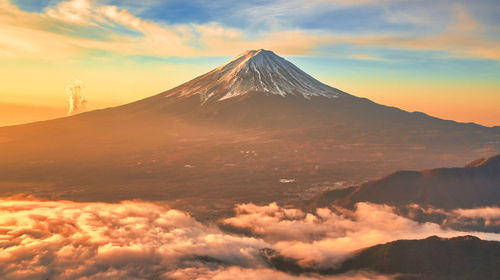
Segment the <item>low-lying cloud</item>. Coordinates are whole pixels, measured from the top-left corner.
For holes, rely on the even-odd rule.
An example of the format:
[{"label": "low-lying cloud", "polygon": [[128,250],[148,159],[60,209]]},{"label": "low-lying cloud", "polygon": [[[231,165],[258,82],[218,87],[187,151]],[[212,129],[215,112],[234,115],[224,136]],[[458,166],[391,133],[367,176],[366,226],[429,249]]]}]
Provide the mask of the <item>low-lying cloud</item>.
[{"label": "low-lying cloud", "polygon": [[57,277],[59,279],[104,278],[124,279],[165,278],[171,272],[186,265],[197,267],[196,256],[209,256],[224,263],[238,265],[244,267],[256,267],[262,262],[257,258],[259,249],[270,245],[259,239],[235,236],[223,233],[217,227],[201,224],[184,212],[171,209],[161,204],[128,201],[118,204],[41,201],[13,201],[5,200],[0,202],[0,279],[41,279]]},{"label": "low-lying cloud", "polygon": [[[264,206],[258,206],[251,204],[243,204],[236,207],[237,216],[223,220],[224,224],[239,229],[243,229],[261,237],[267,242],[271,242],[282,255],[300,260],[301,264],[305,266],[317,266],[321,268],[333,266],[343,260],[355,251],[374,245],[400,239],[422,239],[432,235],[444,237],[472,234],[482,239],[500,240],[500,234],[489,233],[457,231],[449,228],[443,228],[440,224],[427,222],[421,223],[396,214],[396,209],[386,205],[380,205],[362,202],[357,204],[355,210],[350,210],[339,208],[333,210],[326,208],[317,209],[315,213],[304,213],[297,209],[285,209],[274,203]],[[478,210],[468,210],[476,216],[483,214],[491,215],[491,213]],[[449,213],[454,216],[456,211],[467,211],[462,209]]]},{"label": "low-lying cloud", "polygon": [[436,220],[442,219],[441,225],[451,228],[472,228],[481,229],[481,231],[496,232],[500,232],[500,207],[485,207],[470,209],[456,209],[448,211],[442,209],[430,208],[425,208],[418,205],[408,205],[408,216],[415,218],[416,217],[432,217]]},{"label": "low-lying cloud", "polygon": [[[431,223],[420,224],[396,214],[389,206],[360,203],[354,211],[342,209],[333,210],[319,209],[314,213],[307,214],[297,209],[286,209],[274,203],[266,206],[258,206],[251,204],[238,205],[236,216],[220,221],[225,226],[246,230],[252,234],[245,236],[225,231],[213,224],[205,224],[197,221],[187,213],[173,209],[162,203],[127,201],[115,204],[105,203],[82,203],[67,201],[46,201],[14,199],[1,199],[0,204],[0,279],[236,279],[390,279],[390,277],[363,272],[327,277],[316,275],[291,275],[271,269],[261,257],[260,249],[271,248],[286,256],[298,259],[300,264],[306,266],[333,266],[357,249],[401,238],[424,238],[430,235],[451,236],[470,234],[462,232],[442,229],[439,225]],[[499,234],[475,233],[479,238],[500,240]]]},{"label": "low-lying cloud", "polygon": [[315,274],[293,275],[288,274],[267,268],[251,268],[251,269],[232,266],[234,267],[223,268],[212,270],[205,268],[193,268],[179,269],[168,275],[174,278],[185,279],[207,280],[211,279],[232,280],[236,279],[243,280],[253,280],[257,279],[262,280],[324,280],[389,280],[394,278],[389,275],[381,275],[364,271],[358,271],[336,276],[323,276]]}]

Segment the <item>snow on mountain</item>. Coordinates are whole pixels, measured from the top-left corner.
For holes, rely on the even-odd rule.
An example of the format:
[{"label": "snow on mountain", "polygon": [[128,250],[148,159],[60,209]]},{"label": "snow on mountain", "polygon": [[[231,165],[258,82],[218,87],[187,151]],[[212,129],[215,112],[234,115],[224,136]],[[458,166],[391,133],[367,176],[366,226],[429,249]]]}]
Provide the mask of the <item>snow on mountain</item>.
[{"label": "snow on mountain", "polygon": [[261,49],[259,50],[249,50],[227,63],[166,93],[167,96],[188,97],[194,95],[199,95],[202,105],[208,101],[220,101],[244,95],[249,92],[261,92],[259,93],[278,95],[284,97],[288,95],[299,96],[309,99],[314,96],[321,96],[331,98],[336,98],[346,93],[324,84],[320,82],[301,70],[290,62],[277,55],[271,51]]}]

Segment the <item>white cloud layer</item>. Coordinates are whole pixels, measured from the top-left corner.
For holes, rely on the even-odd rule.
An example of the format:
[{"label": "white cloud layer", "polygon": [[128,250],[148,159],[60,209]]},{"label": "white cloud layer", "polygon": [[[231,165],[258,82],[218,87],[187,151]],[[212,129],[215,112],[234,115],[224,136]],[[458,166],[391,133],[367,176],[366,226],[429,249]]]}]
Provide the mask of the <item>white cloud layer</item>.
[{"label": "white cloud layer", "polygon": [[[306,214],[297,209],[286,209],[274,204],[259,206],[251,204],[238,205],[236,216],[222,221],[225,225],[248,230],[254,235],[244,236],[223,231],[217,226],[200,223],[184,212],[172,209],[161,203],[126,201],[117,204],[101,203],[80,203],[68,201],[48,201],[9,199],[1,199],[0,206],[0,278],[5,279],[198,279],[298,279],[299,277],[276,271],[268,267],[261,258],[259,250],[263,248],[272,248],[284,255],[295,258],[304,266],[333,266],[360,248],[403,238],[424,238],[430,235],[451,236],[464,235],[469,233],[441,229],[439,225],[430,223],[421,224],[395,214],[391,207],[360,202],[355,211],[318,209],[315,214]],[[322,278],[317,275],[302,275],[300,279],[372,279],[388,279],[388,277],[361,272],[352,274]],[[471,233],[481,238],[500,240],[499,234]],[[476,211],[473,216],[482,215]]]},{"label": "white cloud layer", "polygon": [[[500,234],[473,232],[464,232],[443,228],[437,223],[420,223],[405,217],[397,215],[393,207],[368,203],[358,203],[354,211],[339,208],[334,211],[327,208],[317,209],[315,215],[295,209],[285,209],[273,203],[266,206],[258,206],[251,204],[243,204],[236,207],[237,216],[223,220],[226,225],[249,231],[272,243],[276,249],[286,256],[301,260],[302,265],[317,265],[321,267],[327,267],[340,262],[354,252],[363,248],[400,239],[422,239],[432,235],[437,235],[443,237],[472,234],[484,239],[500,240]],[[458,218],[457,213],[470,213],[470,215],[491,217],[491,211],[458,209],[448,214]],[[495,208],[498,212],[500,208]]]}]

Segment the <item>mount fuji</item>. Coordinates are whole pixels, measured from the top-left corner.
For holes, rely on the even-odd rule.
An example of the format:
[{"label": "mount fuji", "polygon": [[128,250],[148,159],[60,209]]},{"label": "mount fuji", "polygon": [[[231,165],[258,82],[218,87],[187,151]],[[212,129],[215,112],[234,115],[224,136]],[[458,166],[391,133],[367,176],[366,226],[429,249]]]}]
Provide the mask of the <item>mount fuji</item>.
[{"label": "mount fuji", "polygon": [[322,83],[271,51],[261,50],[247,51],[224,65],[168,91],[128,104],[53,120],[0,128],[0,196],[28,193],[39,197],[91,201],[116,201],[126,199],[164,200],[174,206],[202,215],[212,215],[212,209],[231,209],[234,203],[249,201],[257,202],[278,201],[286,202],[310,196],[317,192],[359,183],[401,169],[419,169],[442,166],[453,166],[500,152],[500,129],[439,119],[419,112],[409,112],[375,103],[367,99],[354,96]]},{"label": "mount fuji", "polygon": [[183,85],[168,92],[164,95],[175,97],[186,97],[198,95],[202,104],[226,100],[226,99],[243,97],[250,92],[259,92],[269,95],[279,95],[283,97],[292,96],[299,96],[309,99],[314,96],[321,96],[331,98],[336,98],[344,93],[336,89],[322,83],[310,76],[288,61],[276,55],[274,52],[261,49],[259,50],[249,50],[226,64],[219,67]]},{"label": "mount fuji", "polygon": [[181,116],[185,120],[207,121],[219,123],[232,124],[238,127],[272,127],[277,128],[302,126],[308,129],[327,126],[342,130],[343,137],[347,139],[351,137],[351,131],[357,130],[352,136],[358,137],[357,131],[364,135],[370,131],[376,135],[373,140],[377,142],[379,136],[390,142],[401,142],[397,139],[405,134],[406,141],[422,142],[434,137],[428,134],[436,130],[447,130],[452,134],[468,134],[456,137],[454,141],[476,141],[479,137],[483,141],[491,140],[491,135],[483,136],[495,130],[495,135],[500,131],[498,128],[492,129],[469,123],[460,123],[435,118],[419,112],[410,113],[397,108],[380,105],[367,99],[354,96],[322,83],[309,75],[290,62],[270,51],[261,49],[246,51],[227,63],[209,72],[179,86],[154,96],[118,108],[132,115],[166,115]]}]

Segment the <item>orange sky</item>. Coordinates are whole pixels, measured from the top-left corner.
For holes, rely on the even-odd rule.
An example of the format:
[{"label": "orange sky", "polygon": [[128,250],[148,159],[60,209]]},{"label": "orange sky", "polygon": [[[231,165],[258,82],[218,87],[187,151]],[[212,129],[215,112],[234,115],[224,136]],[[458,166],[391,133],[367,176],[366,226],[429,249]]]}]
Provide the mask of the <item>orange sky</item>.
[{"label": "orange sky", "polygon": [[[65,116],[68,109],[65,87],[77,78],[85,83],[82,93],[88,102],[83,111],[124,104],[159,93],[207,72],[248,49],[266,48],[289,59],[305,71],[321,81],[357,96],[366,97],[376,102],[412,111],[421,111],[437,117],[492,126],[500,124],[500,58],[499,21],[491,14],[496,6],[487,1],[478,6],[466,1],[442,2],[404,2],[391,0],[359,1],[270,1],[266,4],[242,3],[229,7],[199,3],[201,7],[193,7],[184,3],[156,1],[144,3],[140,8],[125,1],[110,5],[106,0],[26,1],[0,0],[0,126],[16,124]],[[183,12],[187,6],[190,12],[171,13],[172,9]]]},{"label": "orange sky", "polygon": [[[41,69],[28,69],[22,68],[17,71],[4,72],[3,76],[12,83],[3,85],[3,89],[13,93],[0,97],[0,126],[12,125],[67,116],[68,104],[65,88],[74,77],[73,73],[78,73],[77,77],[86,83],[82,94],[87,98],[88,102],[83,111],[120,105],[156,94],[180,84],[211,69],[212,65],[157,65],[146,68],[132,64],[130,69],[105,65],[98,71],[93,72],[93,67],[84,71],[75,68],[67,72],[62,69],[47,68],[45,72]],[[320,80],[356,96],[365,97],[382,104],[401,108],[410,111],[421,111],[433,116],[464,122],[474,122],[488,126],[500,125],[500,86],[495,84],[470,84],[453,81],[436,81],[377,78],[372,79],[356,76],[335,77],[326,73],[310,73]],[[32,77],[29,82],[23,82],[23,77],[26,73]]]}]

